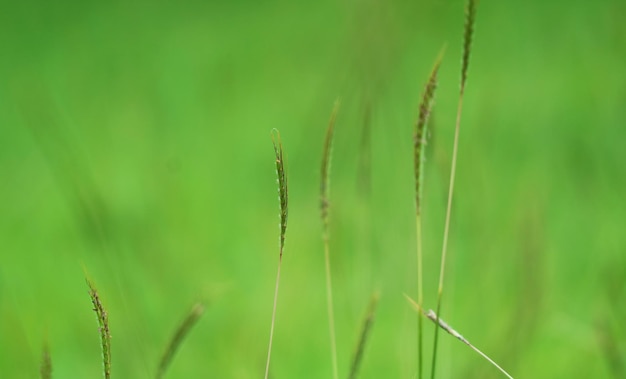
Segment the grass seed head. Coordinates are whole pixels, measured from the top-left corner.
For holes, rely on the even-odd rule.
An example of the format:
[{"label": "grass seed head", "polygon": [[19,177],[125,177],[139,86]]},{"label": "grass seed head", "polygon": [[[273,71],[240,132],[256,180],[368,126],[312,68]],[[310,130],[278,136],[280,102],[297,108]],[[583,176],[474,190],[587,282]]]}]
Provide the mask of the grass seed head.
[{"label": "grass seed head", "polygon": [[464,30],[463,55],[462,60],[461,85],[461,93],[464,92],[468,69],[470,56],[472,39],[474,31],[474,26],[476,13],[476,9],[478,0],[468,0],[466,10],[466,18]]},{"label": "grass seed head", "polygon": [[329,192],[331,157],[335,122],[340,103],[338,99],[334,106],[326,133],[323,151],[321,167],[320,194],[320,207],[322,223],[325,236],[327,235],[328,231],[329,197]]},{"label": "grass seed head", "polygon": [[416,188],[416,212],[421,215],[421,197],[423,182],[423,176],[425,156],[426,134],[426,127],[428,120],[434,101],[434,97],[437,85],[437,77],[440,65],[445,51],[445,46],[437,58],[425,87],[419,107],[419,114],[414,133],[414,164]]},{"label": "grass seed head", "polygon": [[282,252],[284,247],[288,215],[288,192],[287,175],[285,167],[285,163],[282,144],[279,131],[277,129],[273,129],[272,134],[272,140],[273,142],[276,160],[275,162],[276,166],[279,199],[280,219],[280,255],[282,259]]},{"label": "grass seed head", "polygon": [[108,314],[101,301],[98,293],[92,282],[87,279],[87,283],[89,288],[89,294],[94,308],[93,309],[96,314],[99,327],[101,342],[104,375],[105,379],[109,379],[111,370],[111,337],[109,327]]}]

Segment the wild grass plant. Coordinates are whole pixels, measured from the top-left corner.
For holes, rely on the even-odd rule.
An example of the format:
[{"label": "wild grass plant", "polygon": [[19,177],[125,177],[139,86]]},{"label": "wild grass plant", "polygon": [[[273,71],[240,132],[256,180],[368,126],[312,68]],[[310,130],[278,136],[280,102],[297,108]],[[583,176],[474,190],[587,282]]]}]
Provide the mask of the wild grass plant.
[{"label": "wild grass plant", "polygon": [[265,379],[269,378],[269,372],[276,314],[277,303],[280,280],[280,272],[282,264],[282,259],[284,248],[287,225],[288,213],[288,196],[287,175],[285,165],[285,161],[280,133],[276,129],[272,131],[272,139],[274,147],[279,200],[279,227],[280,231],[279,236],[279,259],[276,279],[269,340],[269,344],[266,363],[265,374]]},{"label": "wild grass plant", "polygon": [[[440,318],[450,231],[450,223],[456,173],[461,118],[476,14],[476,1],[468,0],[464,31],[460,89],[456,115],[444,231],[435,311],[425,312],[423,222],[425,154],[428,131],[429,116],[433,107],[443,56],[443,50],[436,59],[424,86],[419,105],[419,114],[413,130],[413,156],[415,188],[415,196],[417,279],[417,301],[409,300],[417,312],[417,378],[422,379],[424,375],[424,317],[430,320],[435,324],[432,357],[431,378],[436,378],[437,356],[440,329],[452,335],[482,356],[509,378],[508,373]],[[329,349],[331,358],[332,378],[337,379],[341,376],[337,357],[342,355],[338,350],[334,311],[330,245],[330,171],[335,124],[339,105],[337,101],[331,114],[324,140],[321,159],[319,203],[324,251],[324,263],[326,308],[328,321]],[[269,379],[281,273],[288,217],[288,195],[287,170],[281,137],[276,129],[272,133],[279,204],[279,236],[278,259],[264,378]],[[348,373],[350,379],[357,378],[366,359],[365,353],[368,342],[375,343],[371,338],[380,296],[376,291],[372,296],[364,317]],[[156,372],[156,379],[164,378],[172,361],[181,344],[204,312],[204,305],[196,304],[176,330],[159,361]],[[111,339],[108,314],[93,283],[88,280],[89,292],[98,323],[102,353],[103,372],[105,379],[111,378]],[[45,347],[41,367],[41,378],[50,378],[52,366],[49,351]],[[368,120],[366,141],[369,150],[369,124]]]},{"label": "wild grass plant", "polygon": [[[112,370],[111,363],[111,337],[109,319],[109,314],[104,306],[99,293],[92,280],[86,278],[90,300],[97,319],[102,357],[102,370],[104,379],[110,379]],[[160,379],[164,378],[174,356],[182,343],[204,312],[206,306],[202,303],[196,303],[185,318],[180,324],[166,347],[157,367],[155,378]],[[43,346],[40,368],[40,379],[50,379],[53,377],[52,372],[52,361],[47,341]]]},{"label": "wild grass plant", "polygon": [[[477,0],[467,0],[466,15],[464,33],[460,88],[459,98],[457,108],[452,157],[447,204],[442,247],[437,299],[436,314],[437,319],[435,324],[438,324],[441,310],[446,261],[447,256],[451,214],[455,180],[459,140],[459,134],[464,95],[470,56],[476,13]],[[435,378],[438,343],[439,328],[435,328],[431,375],[431,379]]]}]

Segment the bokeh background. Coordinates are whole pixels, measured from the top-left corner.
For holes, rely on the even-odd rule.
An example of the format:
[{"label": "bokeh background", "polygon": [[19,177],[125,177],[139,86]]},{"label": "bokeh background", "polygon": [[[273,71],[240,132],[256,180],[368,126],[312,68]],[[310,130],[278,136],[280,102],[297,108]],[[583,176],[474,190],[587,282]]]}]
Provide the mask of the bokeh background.
[{"label": "bokeh background", "polygon": [[[379,289],[382,298],[361,369],[361,378],[415,378],[416,369],[416,316],[401,294],[416,295],[415,223],[412,166],[412,133],[419,97],[438,51],[447,43],[428,145],[424,212],[426,305],[434,308],[458,88],[464,14],[463,0],[392,1],[370,0],[316,1],[51,2],[27,0],[0,5],[0,378],[36,378],[44,340],[49,344],[56,378],[100,378],[101,362],[97,328],[84,277],[93,279],[110,314],[114,378],[151,378],[170,335],[196,300],[207,301],[206,313],[181,347],[168,375],[172,378],[259,378],[264,371],[278,252],[278,205],[270,129],[279,128],[286,151],[290,189],[290,214],[278,307],[271,372],[273,378],[329,378],[331,370],[325,302],[323,250],[318,204],[319,170],[324,133],[335,98],[341,98],[331,172],[331,248],[340,373],[346,376],[370,293]],[[626,148],[626,1],[484,1],[479,6],[465,101],[442,317],[518,378],[623,378],[626,374]],[[438,378],[498,378],[502,376],[466,346],[441,333]],[[430,362],[433,325],[427,324],[426,362]]]}]

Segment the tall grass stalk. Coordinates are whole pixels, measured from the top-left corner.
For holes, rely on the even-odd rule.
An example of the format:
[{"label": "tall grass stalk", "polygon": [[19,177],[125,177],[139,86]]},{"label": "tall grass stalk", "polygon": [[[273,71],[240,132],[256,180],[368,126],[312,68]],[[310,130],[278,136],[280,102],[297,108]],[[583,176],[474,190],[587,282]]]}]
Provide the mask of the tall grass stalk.
[{"label": "tall grass stalk", "polygon": [[320,205],[324,251],[326,278],[326,286],[327,308],[329,327],[331,358],[332,362],[333,378],[338,379],[338,370],[336,340],[333,304],[332,289],[329,248],[329,189],[330,177],[331,155],[334,132],[334,127],[337,113],[339,109],[339,101],[336,101],[334,106],[326,133],[323,151],[321,166],[320,195]]},{"label": "tall grass stalk", "polygon": [[511,379],[513,379],[513,377],[494,361],[481,351],[473,345],[465,338],[458,332],[451,327],[445,322],[432,310],[425,312],[420,304],[416,303],[415,301],[405,294],[405,297],[414,309],[418,313],[423,315],[435,323],[435,325],[449,333],[451,335],[458,339],[480,355],[495,367],[499,369],[504,375]]},{"label": "tall grass stalk", "polygon": [[280,276],[287,224],[288,212],[288,196],[287,177],[283,153],[283,147],[278,130],[272,129],[272,139],[274,147],[279,199],[279,215],[280,221],[279,225],[280,229],[279,244],[279,260],[276,279],[272,315],[269,342],[268,352],[264,379],[268,379],[275,321]]},{"label": "tall grass stalk", "polygon": [[[460,124],[467,73],[471,49],[471,45],[476,12],[477,0],[468,0],[466,10],[466,18],[464,30],[464,35],[460,91],[455,126],[455,130],[451,168],[447,205],[442,248],[440,269],[437,300],[437,324],[441,309],[442,297],[447,249],[452,201],[453,197],[456,168]],[[432,364],[431,379],[435,378],[437,350],[439,328],[435,328]]]},{"label": "tall grass stalk", "polygon": [[191,329],[196,323],[202,315],[205,309],[204,303],[196,303],[183,321],[179,326],[169,343],[160,361],[156,376],[157,379],[163,378],[174,356],[182,342],[189,333]]},{"label": "tall grass stalk", "polygon": [[101,342],[104,379],[110,379],[111,367],[111,337],[109,327],[108,314],[101,301],[97,290],[92,282],[87,279],[87,283],[89,288],[89,294],[94,308],[93,309],[96,314],[98,323]]},{"label": "tall grass stalk", "polygon": [[380,296],[378,292],[373,292],[363,323],[359,339],[349,375],[349,379],[355,379],[357,375],[362,359],[369,334],[373,324]]},{"label": "tall grass stalk", "polygon": [[[419,107],[419,114],[414,133],[414,164],[416,203],[416,225],[417,247],[418,304],[423,305],[423,260],[422,237],[422,201],[424,170],[426,137],[426,127],[428,119],[434,100],[435,91],[437,86],[437,77],[444,51],[443,48],[434,65],[424,90]],[[423,375],[423,317],[418,313],[418,378],[422,379]]]}]

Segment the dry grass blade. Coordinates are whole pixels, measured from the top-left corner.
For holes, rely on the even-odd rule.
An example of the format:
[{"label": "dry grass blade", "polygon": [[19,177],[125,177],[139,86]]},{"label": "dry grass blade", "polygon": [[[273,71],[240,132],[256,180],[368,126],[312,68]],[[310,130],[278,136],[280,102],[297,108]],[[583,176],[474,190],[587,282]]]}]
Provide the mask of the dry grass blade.
[{"label": "dry grass blade", "polygon": [[[437,85],[437,75],[443,56],[445,50],[445,46],[441,51],[436,61],[424,90],[419,108],[419,114],[414,133],[414,165],[416,201],[416,225],[417,247],[418,302],[421,305],[423,301],[423,263],[422,240],[421,211],[425,156],[426,134],[426,127],[429,115],[433,105],[435,92]],[[422,316],[418,317],[418,378],[423,378],[423,327]]]},{"label": "dry grass blade", "polygon": [[330,265],[329,246],[329,192],[331,156],[335,122],[339,107],[339,101],[336,101],[329,123],[326,134],[322,157],[320,187],[320,205],[321,217],[323,228],[323,236],[325,263],[326,281],[327,308],[329,323],[329,328],[331,351],[331,355],[333,374],[333,378],[338,379],[338,371],[336,341],[333,306],[332,291],[332,285]]},{"label": "dry grass blade", "polygon": [[508,378],[513,379],[513,377],[494,361],[485,354],[480,350],[473,345],[465,338],[459,333],[442,320],[439,317],[434,311],[430,310],[426,314],[426,316],[442,329],[449,333],[451,335],[458,339],[480,355],[491,364],[499,370]]},{"label": "dry grass blade", "polygon": [[274,328],[275,324],[276,311],[278,294],[280,279],[280,275],[287,223],[288,213],[288,195],[287,176],[285,168],[285,164],[282,144],[278,130],[274,129],[272,132],[272,139],[274,147],[279,199],[280,232],[279,247],[279,260],[275,286],[274,298],[270,332],[268,352],[266,364],[265,379],[269,377],[269,371]]},{"label": "dry grass blade", "polygon": [[169,343],[160,361],[156,377],[158,379],[163,378],[164,375],[171,362],[173,357],[177,351],[182,342],[189,333],[191,329],[197,322],[204,312],[205,308],[204,304],[200,303],[196,303],[183,321],[179,326]]},{"label": "dry grass blade", "polygon": [[101,342],[103,365],[104,378],[109,379],[111,370],[111,337],[109,327],[108,314],[101,301],[98,293],[92,282],[87,279],[87,283],[89,288],[89,294],[94,307],[93,309],[96,314],[98,323]]},{"label": "dry grass blade", "polygon": [[370,301],[366,315],[364,319],[359,340],[351,368],[349,376],[350,379],[356,378],[362,359],[369,334],[373,324],[378,303],[380,296],[378,292],[375,292],[372,296]]},{"label": "dry grass blade", "polygon": [[47,343],[45,343],[43,347],[42,357],[40,369],[40,375],[41,379],[51,379],[52,375],[52,366],[50,352],[49,347]]},{"label": "dry grass blade", "polygon": [[[470,52],[476,12],[476,0],[468,0],[467,6],[465,28],[464,32],[463,55],[461,74],[461,89],[458,102],[456,119],[451,168],[447,205],[442,248],[440,269],[437,300],[437,317],[441,312],[441,307],[447,250],[451,212],[456,172],[456,167],[458,151],[460,125],[463,103],[463,98],[469,63]],[[431,379],[435,378],[437,351],[439,328],[435,328],[432,365]]]},{"label": "dry grass blade", "polygon": [[508,373],[494,361],[481,351],[473,345],[464,337],[458,332],[451,327],[441,319],[438,316],[432,309],[427,312],[425,312],[421,306],[412,299],[405,294],[404,296],[413,308],[420,314],[422,314],[432,321],[442,329],[449,333],[451,335],[458,339],[480,355],[495,367],[499,369],[504,375],[511,379],[514,378]]}]

